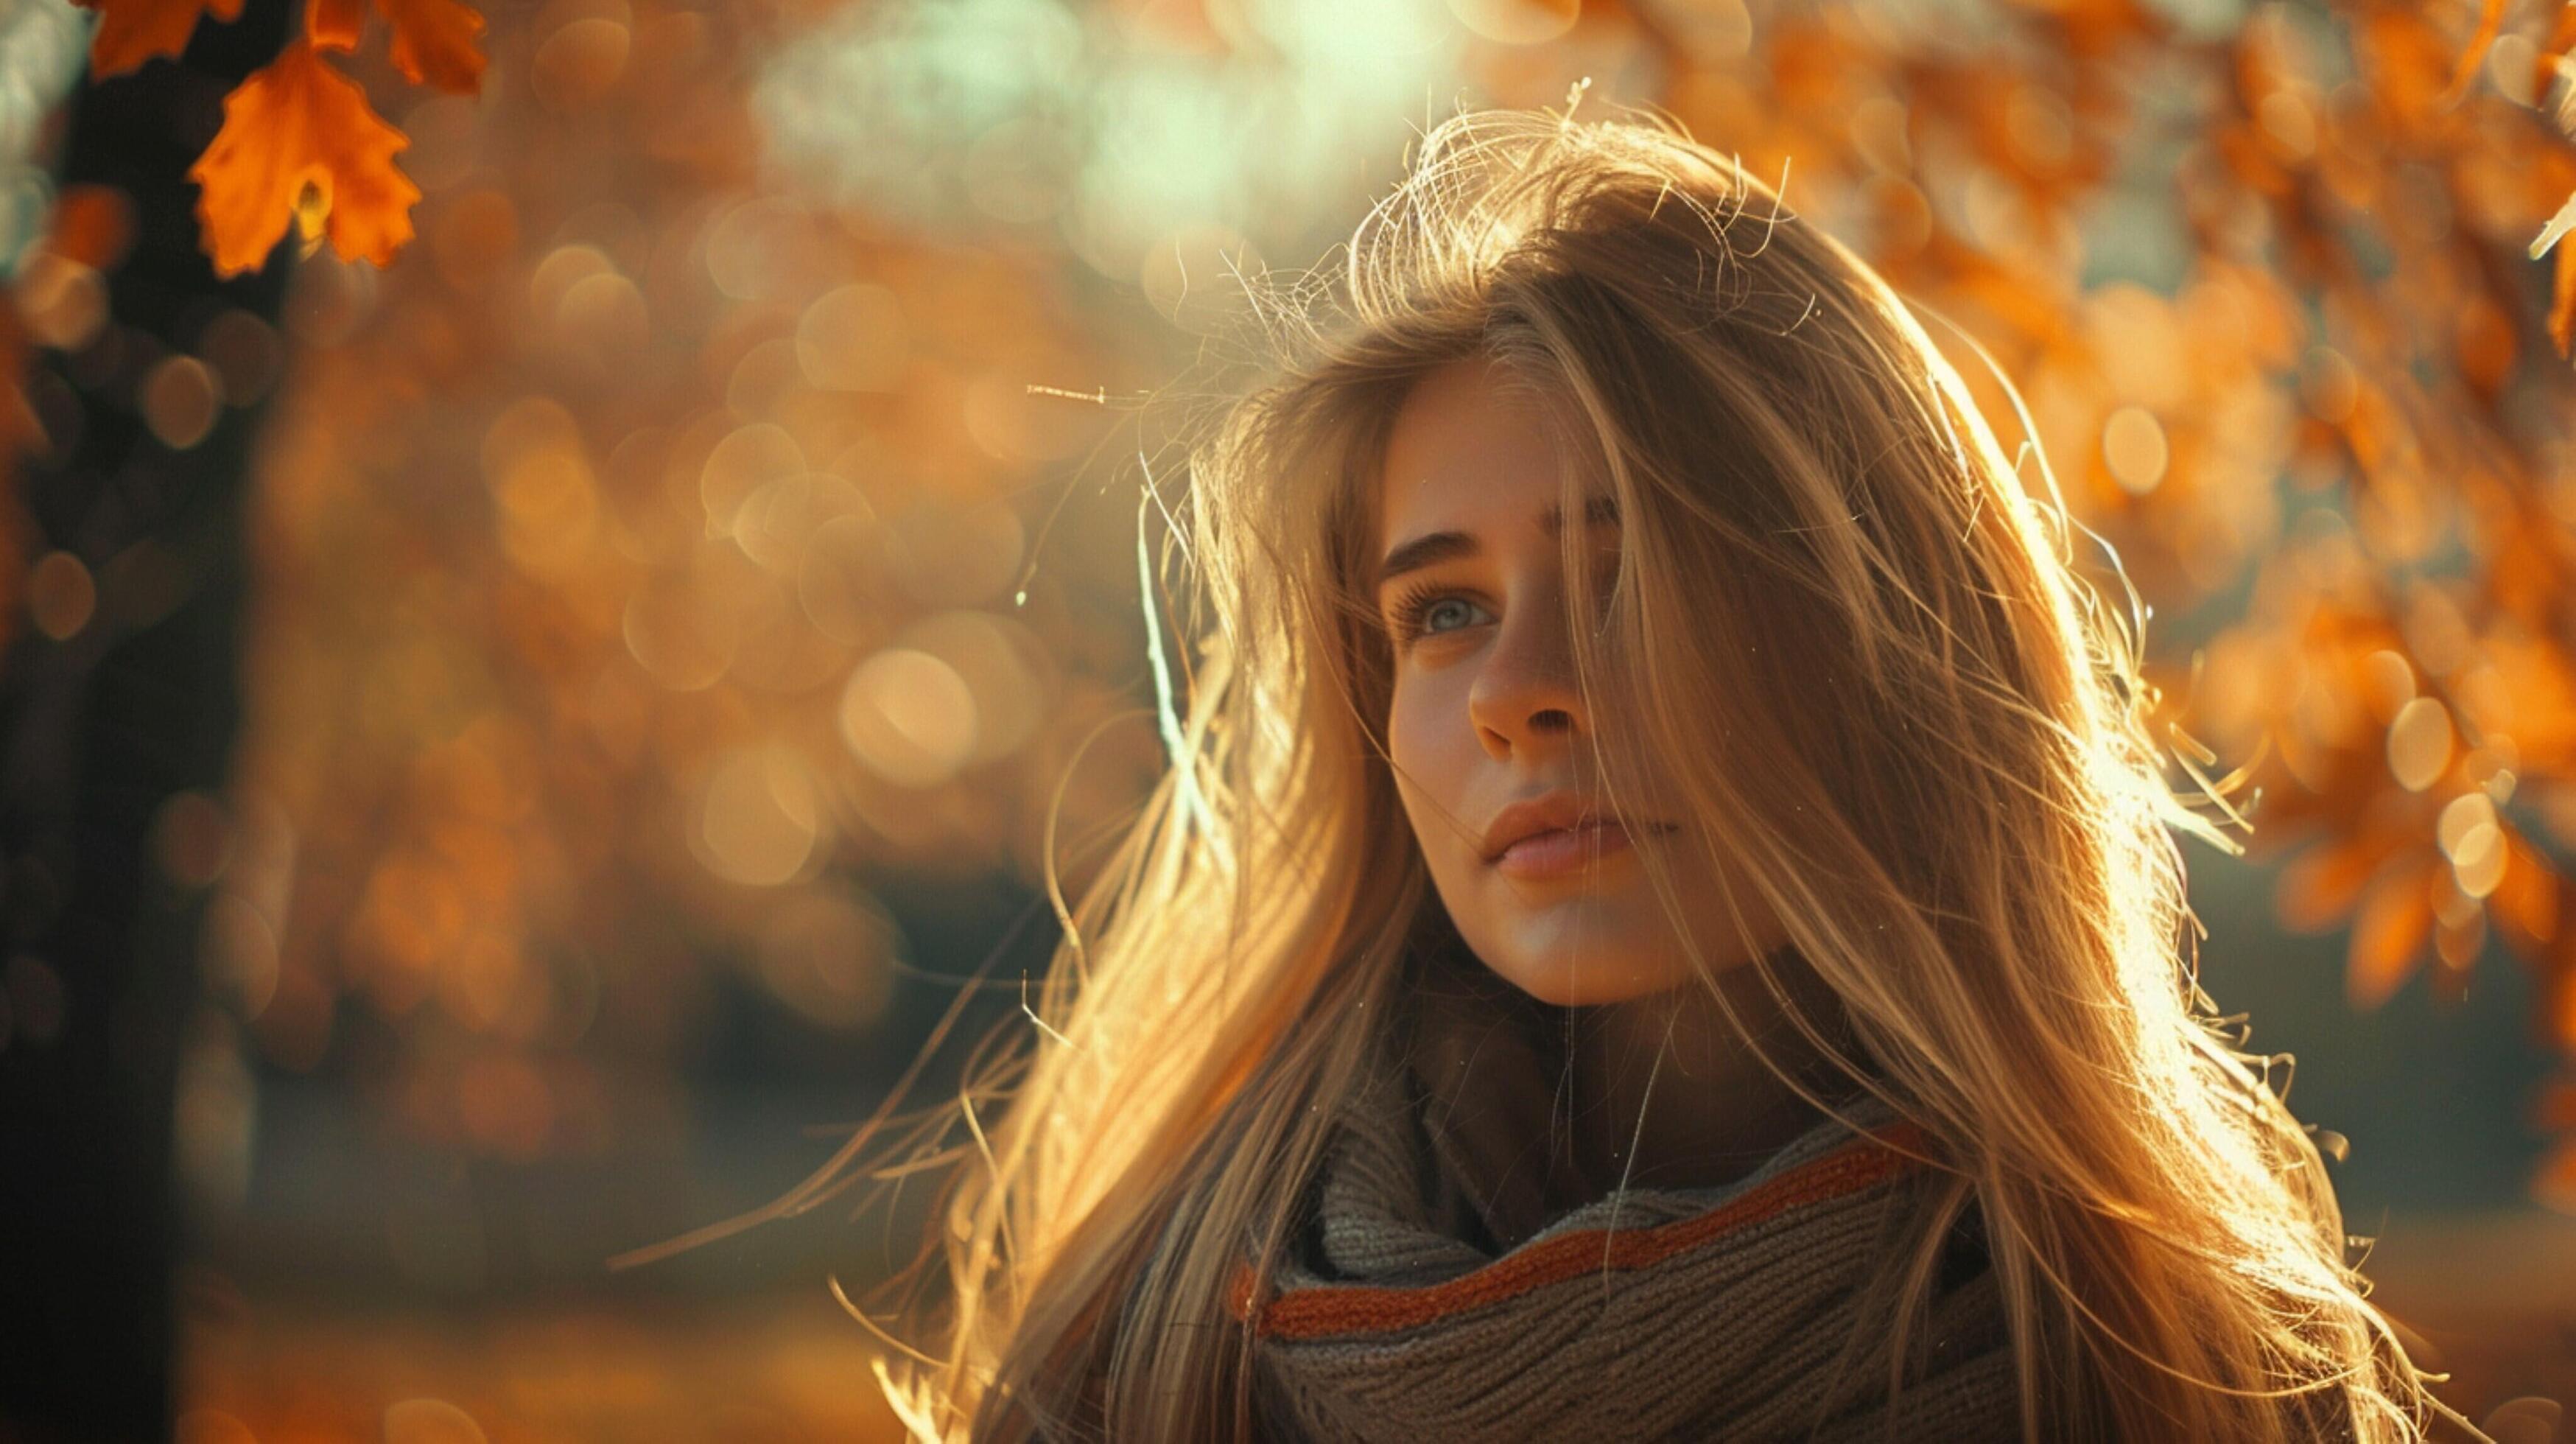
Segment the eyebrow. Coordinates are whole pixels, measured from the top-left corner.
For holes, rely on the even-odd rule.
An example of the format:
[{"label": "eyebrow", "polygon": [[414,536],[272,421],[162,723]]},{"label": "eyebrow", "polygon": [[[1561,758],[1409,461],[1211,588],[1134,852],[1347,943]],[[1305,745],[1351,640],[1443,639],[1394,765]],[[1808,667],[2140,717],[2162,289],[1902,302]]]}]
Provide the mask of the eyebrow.
[{"label": "eyebrow", "polygon": [[[1395,546],[1380,560],[1375,587],[1379,590],[1405,574],[1453,560],[1476,556],[1481,547],[1474,535],[1453,529],[1425,534]],[[1616,497],[1596,493],[1585,500],[1586,525],[1601,527],[1618,527],[1620,520]],[[1552,504],[1540,515],[1539,524],[1545,533],[1553,537],[1562,530],[1563,514],[1561,505]]]}]

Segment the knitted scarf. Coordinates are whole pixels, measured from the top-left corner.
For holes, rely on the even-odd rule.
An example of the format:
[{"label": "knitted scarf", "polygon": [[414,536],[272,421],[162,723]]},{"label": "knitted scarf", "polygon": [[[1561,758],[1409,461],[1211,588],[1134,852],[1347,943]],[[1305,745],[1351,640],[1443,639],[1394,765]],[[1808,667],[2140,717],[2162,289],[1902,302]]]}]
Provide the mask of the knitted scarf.
[{"label": "knitted scarf", "polygon": [[2015,1365],[1994,1279],[1973,1226],[1953,1232],[1927,1326],[1930,1349],[1891,1410],[1883,1399],[1884,1355],[1849,1380],[1833,1376],[1835,1358],[1857,1329],[1884,1325],[1863,1298],[1926,1171],[1905,1153],[1928,1150],[1922,1131],[1869,1098],[1843,1108],[1864,1134],[1827,1119],[1738,1179],[1716,1187],[1628,1188],[1543,1221],[1530,1213],[1538,1188],[1526,1123],[1508,1155],[1458,1120],[1515,1116],[1485,1105],[1511,1090],[1549,1087],[1531,1031],[1492,1024],[1434,993],[1395,1064],[1345,1108],[1300,1230],[1266,1291],[1247,1258],[1236,1267],[1229,1303],[1237,1320],[1254,1320],[1257,1399],[1265,1435],[1282,1440],[1495,1442],[1537,1438],[1994,1440],[2018,1435]]}]

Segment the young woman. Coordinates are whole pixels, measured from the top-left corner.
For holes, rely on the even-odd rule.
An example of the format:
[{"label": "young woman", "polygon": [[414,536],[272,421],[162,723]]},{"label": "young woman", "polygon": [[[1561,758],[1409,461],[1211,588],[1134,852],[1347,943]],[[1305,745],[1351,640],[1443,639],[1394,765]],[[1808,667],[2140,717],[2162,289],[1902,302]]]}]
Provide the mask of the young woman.
[{"label": "young woman", "polygon": [[2069,569],[2066,515],[2034,500],[1905,304],[1862,262],[1725,159],[1661,124],[1483,112],[1438,127],[1400,188],[1359,226],[1339,277],[1262,298],[1264,331],[1284,352],[1194,449],[1180,542],[1197,580],[1186,696],[1163,717],[1175,763],[1099,886],[1067,912],[1068,936],[948,1219],[943,1346],[880,1374],[918,1435],[982,1440],[1697,1438],[2270,1440],[2482,1437],[2435,1399],[2355,1270],[2320,1153],[2195,983],[2177,828],[2219,837],[2163,783],[2132,633]]}]

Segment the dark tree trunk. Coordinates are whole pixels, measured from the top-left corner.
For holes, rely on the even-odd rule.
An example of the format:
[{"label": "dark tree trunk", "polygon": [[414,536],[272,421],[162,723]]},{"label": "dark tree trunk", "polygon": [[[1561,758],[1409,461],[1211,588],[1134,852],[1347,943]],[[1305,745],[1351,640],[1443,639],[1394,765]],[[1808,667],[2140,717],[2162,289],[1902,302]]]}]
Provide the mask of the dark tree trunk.
[{"label": "dark tree trunk", "polygon": [[161,874],[150,841],[156,816],[176,793],[220,790],[237,729],[239,637],[247,585],[242,524],[249,452],[260,408],[221,407],[214,429],[190,449],[171,450],[143,424],[136,387],[154,359],[194,348],[210,319],[238,308],[275,323],[290,262],[284,247],[263,273],[218,283],[198,246],[190,165],[219,125],[221,96],[279,49],[290,13],[282,0],[254,0],[235,25],[202,24],[186,56],[75,92],[60,179],[114,186],[134,203],[135,247],[108,276],[110,318],[81,358],[38,352],[25,384],[48,434],[15,477],[34,530],[29,558],[57,549],[77,557],[98,580],[97,608],[86,625],[59,642],[20,622],[0,673],[0,917],[8,933],[0,971],[10,1022],[0,1040],[0,1440],[114,1440],[168,1437],[173,1417],[173,1093],[182,1028],[200,993],[194,950],[200,901]]}]

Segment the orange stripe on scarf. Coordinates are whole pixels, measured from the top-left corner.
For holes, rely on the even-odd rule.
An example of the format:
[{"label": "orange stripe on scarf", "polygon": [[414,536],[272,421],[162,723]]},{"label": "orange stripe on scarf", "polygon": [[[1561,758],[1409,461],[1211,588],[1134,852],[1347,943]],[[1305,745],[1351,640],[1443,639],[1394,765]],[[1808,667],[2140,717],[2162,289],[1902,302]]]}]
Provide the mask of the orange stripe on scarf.
[{"label": "orange stripe on scarf", "polygon": [[[1257,1334],[1296,1340],[1395,1332],[1463,1314],[1602,1267],[1607,1236],[1607,1267],[1624,1270],[1643,1268],[1789,1210],[1858,1192],[1920,1164],[1914,1155],[1930,1151],[1920,1126],[1902,1119],[1878,1128],[1831,1154],[1783,1173],[1710,1212],[1650,1229],[1619,1231],[1587,1229],[1550,1238],[1454,1279],[1421,1287],[1337,1285],[1297,1289],[1273,1296],[1262,1309]],[[1251,1316],[1255,1279],[1251,1263],[1239,1259],[1228,1289],[1229,1307],[1238,1322]]]}]

